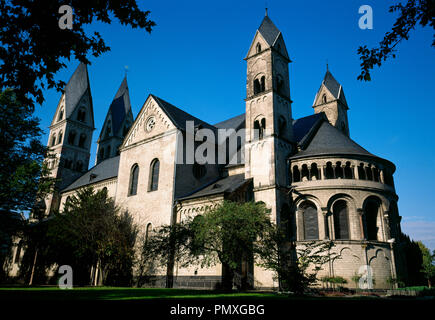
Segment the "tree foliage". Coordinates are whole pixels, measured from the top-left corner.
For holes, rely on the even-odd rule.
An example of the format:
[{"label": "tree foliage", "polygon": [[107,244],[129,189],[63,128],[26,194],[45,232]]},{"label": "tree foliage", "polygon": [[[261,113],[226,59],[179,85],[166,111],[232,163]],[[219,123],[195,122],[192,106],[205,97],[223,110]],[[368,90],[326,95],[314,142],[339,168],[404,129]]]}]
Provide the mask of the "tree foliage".
[{"label": "tree foliage", "polygon": [[416,241],[419,247],[422,254],[422,269],[420,270],[424,275],[427,281],[429,287],[431,287],[431,281],[435,276],[435,250],[431,253],[429,249],[420,241]]},{"label": "tree foliage", "polygon": [[[9,88],[15,89],[18,97],[30,104],[35,99],[40,105],[43,101],[43,91],[46,83],[50,89],[54,87],[60,90],[65,86],[64,82],[54,80],[54,74],[66,66],[65,62],[73,57],[87,64],[89,54],[97,57],[110,49],[98,32],[90,33],[88,26],[94,22],[110,23],[116,18],[121,24],[136,28],[141,28],[150,33],[155,23],[148,18],[150,12],[141,10],[135,0],[109,0],[105,1],[95,0],[70,0],[66,1],[56,0],[44,0],[43,2],[34,0],[0,0],[0,55],[0,89]],[[61,5],[70,5],[73,9],[73,20],[72,29],[59,29],[58,22],[62,15],[58,13]]]},{"label": "tree foliage", "polygon": [[114,203],[113,199],[109,198],[105,189],[95,192],[92,188],[86,188],[79,191],[76,196],[72,196],[66,205],[63,213],[58,214],[49,222],[47,234],[49,253],[53,263],[71,265],[74,270],[79,270],[83,276],[77,280],[89,285],[89,271],[92,267],[101,271],[104,284],[130,285],[132,280],[132,270],[134,259],[134,248],[137,232],[137,228],[128,212],[121,213]]},{"label": "tree foliage", "polygon": [[183,221],[171,226],[163,226],[154,232],[152,236],[145,240],[143,246],[143,260],[148,261],[157,260],[162,264],[169,263],[173,258],[183,267],[194,265],[205,267],[213,266],[218,263],[222,264],[224,271],[223,288],[229,291],[232,287],[234,275],[241,267],[242,262],[252,259],[254,253],[270,223],[269,211],[263,203],[248,202],[243,204],[225,201],[214,208],[207,210],[203,215],[187,218]]},{"label": "tree foliage", "polygon": [[330,250],[334,247],[333,241],[311,241],[305,242],[296,246],[295,242],[289,240],[284,228],[272,224],[268,229],[260,244],[257,248],[258,265],[266,269],[274,271],[279,283],[281,290],[288,291],[298,294],[303,294],[309,287],[317,281],[317,274],[323,268],[325,264],[334,259],[338,258],[337,254]]},{"label": "tree foliage", "polygon": [[0,139],[1,143],[0,152],[0,209],[6,211],[29,211],[33,209],[36,202],[41,201],[47,193],[51,191],[54,183],[53,179],[49,179],[49,170],[43,160],[47,154],[47,150],[40,141],[42,132],[39,126],[39,119],[32,116],[32,111],[30,107],[19,100],[14,91],[8,89],[0,93]]},{"label": "tree foliage", "polygon": [[[396,47],[401,41],[409,39],[411,31],[418,25],[420,25],[424,27],[428,25],[435,29],[435,0],[408,0],[406,4],[399,3],[390,7],[389,12],[398,12],[399,16],[393,26],[391,31],[386,33],[382,41],[380,42],[378,47],[370,49],[365,45],[359,47],[357,51],[361,61],[361,72],[356,79],[363,81],[370,81],[371,77],[370,72],[375,66],[379,66],[390,57],[395,58]],[[435,47],[435,34],[432,42],[432,46]]]}]

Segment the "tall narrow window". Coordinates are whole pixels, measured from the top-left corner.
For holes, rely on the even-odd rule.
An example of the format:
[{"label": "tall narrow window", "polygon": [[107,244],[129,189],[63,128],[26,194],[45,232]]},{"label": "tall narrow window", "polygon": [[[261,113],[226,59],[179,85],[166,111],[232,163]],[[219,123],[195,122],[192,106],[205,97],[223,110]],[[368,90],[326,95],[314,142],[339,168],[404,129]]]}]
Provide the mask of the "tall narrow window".
[{"label": "tall narrow window", "polygon": [[282,116],[280,116],[278,120],[278,133],[280,137],[283,137],[285,135],[286,125],[286,121],[284,117]]},{"label": "tall narrow window", "polygon": [[371,200],[366,204],[365,211],[365,218],[367,230],[367,239],[370,240],[378,240],[378,228],[377,223],[379,208],[379,203],[373,200]]},{"label": "tall narrow window", "polygon": [[344,170],[344,175],[346,179],[353,179],[353,170],[351,166],[351,163],[350,162],[346,162],[346,164]]},{"label": "tall narrow window", "polygon": [[260,126],[259,139],[263,139],[263,138],[265,134],[266,123],[266,119],[264,118],[262,118],[261,121]]},{"label": "tall narrow window", "polygon": [[302,212],[304,228],[304,239],[307,240],[314,240],[319,239],[318,222],[318,215],[316,206],[311,202],[308,201],[303,203],[300,207],[301,212]]},{"label": "tall narrow window", "polygon": [[56,145],[56,136],[57,135],[53,134],[50,145],[52,146]]},{"label": "tall narrow window", "polygon": [[341,165],[341,163],[339,160],[336,164],[335,169],[335,178],[343,178],[343,169]]},{"label": "tall narrow window", "polygon": [[260,93],[261,91],[261,87],[259,79],[255,79],[253,84],[254,86],[254,95]]},{"label": "tall narrow window", "polygon": [[293,172],[292,176],[293,178],[293,182],[300,182],[300,172],[298,168],[298,166],[294,166],[293,168]]},{"label": "tall narrow window", "polygon": [[364,165],[362,162],[358,167],[358,171],[359,179],[362,180],[366,180],[366,176],[365,172]]},{"label": "tall narrow window", "polygon": [[59,121],[63,119],[64,110],[62,108],[59,113],[58,120]]},{"label": "tall narrow window", "polygon": [[260,128],[260,124],[258,120],[254,121],[254,140],[258,140],[259,138]]},{"label": "tall narrow window", "polygon": [[334,177],[334,170],[332,166],[332,163],[331,162],[327,162],[325,173],[325,178],[328,179],[333,179]]},{"label": "tall narrow window", "polygon": [[264,92],[265,90],[265,76],[262,76],[261,79],[260,84],[261,88],[261,92]]},{"label": "tall narrow window", "polygon": [[344,200],[339,200],[334,204],[333,209],[334,226],[335,232],[335,239],[349,239],[349,224],[348,209],[347,202]]},{"label": "tall narrow window", "polygon": [[310,172],[311,180],[319,180],[320,176],[319,178],[319,171],[316,163],[312,163],[311,166]]},{"label": "tall narrow window", "polygon": [[58,143],[57,141],[58,144],[62,143],[63,134],[62,130],[61,130],[58,137]]},{"label": "tall narrow window", "polygon": [[256,48],[256,53],[260,53],[261,51],[261,44],[259,43],[257,43]]},{"label": "tall narrow window", "polygon": [[84,107],[81,107],[78,112],[77,116],[77,120],[81,122],[85,122],[86,118],[86,111]]},{"label": "tall narrow window", "polygon": [[149,241],[148,240],[151,235],[152,229],[152,224],[150,223],[148,223],[146,229],[145,237],[145,241]]},{"label": "tall narrow window", "polygon": [[159,169],[160,163],[158,159],[154,159],[151,163],[150,170],[150,178],[149,191],[154,191],[158,189],[159,171]]},{"label": "tall narrow window", "polygon": [[306,164],[304,164],[302,165],[301,178],[302,176],[302,181],[305,181],[309,180],[309,172],[308,168]]},{"label": "tall narrow window", "polygon": [[136,195],[137,193],[138,179],[139,171],[139,167],[136,163],[135,165],[133,165],[131,170],[130,177],[129,190],[128,195],[131,196]]},{"label": "tall narrow window", "polygon": [[68,138],[68,144],[73,145],[75,145],[76,136],[76,132],[74,130],[70,132],[69,131]]},{"label": "tall narrow window", "polygon": [[79,146],[81,148],[85,148],[86,136],[83,132],[80,136],[79,141],[78,147]]}]

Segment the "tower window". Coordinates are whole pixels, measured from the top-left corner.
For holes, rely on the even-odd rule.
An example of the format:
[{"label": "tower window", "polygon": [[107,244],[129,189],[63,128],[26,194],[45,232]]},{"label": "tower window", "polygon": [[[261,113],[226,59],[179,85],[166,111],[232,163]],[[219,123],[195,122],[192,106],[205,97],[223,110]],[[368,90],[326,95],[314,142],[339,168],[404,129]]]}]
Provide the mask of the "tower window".
[{"label": "tower window", "polygon": [[265,134],[266,123],[266,119],[262,117],[260,125],[259,138],[260,140],[263,139],[263,138]]},{"label": "tower window", "polygon": [[62,108],[59,113],[58,120],[59,121],[63,119],[64,111]]},{"label": "tower window", "polygon": [[53,136],[52,136],[50,145],[53,146],[56,144],[56,136],[54,133]]},{"label": "tower window", "polygon": [[300,182],[300,172],[298,168],[299,167],[295,165],[293,168],[293,172],[292,176],[293,178],[293,182]]},{"label": "tower window", "polygon": [[63,133],[61,130],[58,137],[58,143],[57,141],[58,144],[62,143]]},{"label": "tower window", "polygon": [[261,49],[261,44],[259,43],[257,43],[256,48],[256,53],[260,53],[262,48]]},{"label": "tower window", "polygon": [[366,180],[366,176],[364,168],[364,164],[362,162],[358,167],[358,171],[359,179],[362,180]]},{"label": "tower window", "polygon": [[99,159],[100,157],[99,161],[102,161],[103,160],[105,155],[104,148],[101,148],[100,151],[100,155]]},{"label": "tower window", "polygon": [[69,131],[68,140],[68,144],[73,145],[75,145],[76,133],[75,131],[71,131],[70,133]]},{"label": "tower window", "polygon": [[79,142],[78,146],[82,148],[85,148],[86,136],[83,132],[80,136],[79,141]]},{"label": "tower window", "polygon": [[255,79],[253,84],[254,86],[254,94],[258,94],[265,91],[265,76],[263,76],[259,79]]},{"label": "tower window", "polygon": [[76,167],[76,171],[81,172],[83,171],[83,163],[80,159],[78,162],[77,160]]},{"label": "tower window", "polygon": [[86,118],[86,111],[84,107],[81,107],[78,112],[77,116],[77,120],[81,122],[85,122]]},{"label": "tower window", "polygon": [[326,103],[327,101],[327,99],[326,94],[323,94],[322,99],[322,103]]},{"label": "tower window", "polygon": [[150,168],[150,174],[149,191],[156,191],[158,188],[159,173],[159,169],[160,163],[158,159],[154,159],[151,163]]},{"label": "tower window", "polygon": [[138,180],[139,170],[139,166],[136,164],[135,163],[132,167],[130,177],[129,191],[128,194],[129,196],[136,195],[137,193]]},{"label": "tower window", "polygon": [[261,86],[261,92],[264,92],[265,90],[265,76],[263,76],[262,75],[260,84]]},{"label": "tower window", "polygon": [[344,175],[346,179],[353,179],[353,167],[352,169],[351,164],[350,162],[346,162],[346,164],[344,170]]},{"label": "tower window", "polygon": [[281,94],[283,93],[284,85],[284,81],[280,75],[277,76],[276,84],[276,88],[277,92]]},{"label": "tower window", "polygon": [[319,171],[316,163],[312,163],[311,166],[310,174],[311,180],[319,180]]},{"label": "tower window", "polygon": [[278,133],[280,137],[283,137],[285,134],[286,125],[286,121],[284,117],[282,116],[280,116],[278,120]]},{"label": "tower window", "polygon": [[334,170],[332,166],[332,163],[331,162],[327,162],[326,167],[325,174],[325,178],[328,179],[334,179]]}]

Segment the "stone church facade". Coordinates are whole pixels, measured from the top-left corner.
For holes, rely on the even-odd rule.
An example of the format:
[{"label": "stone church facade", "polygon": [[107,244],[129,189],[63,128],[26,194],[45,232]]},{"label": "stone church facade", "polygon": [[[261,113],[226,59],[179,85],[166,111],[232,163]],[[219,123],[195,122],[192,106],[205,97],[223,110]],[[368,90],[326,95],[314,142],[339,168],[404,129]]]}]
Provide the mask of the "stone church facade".
[{"label": "stone church facade", "polygon": [[[94,129],[92,98],[87,68],[82,63],[71,77],[61,97],[50,128],[49,145],[56,157],[47,160],[54,176],[60,179],[56,192],[46,199],[46,213],[63,209],[64,203],[82,187],[91,186],[98,190],[104,188],[120,207],[132,213],[145,236],[161,225],[174,223],[187,217],[198,215],[226,199],[236,201],[263,201],[270,209],[274,222],[289,221],[288,236],[300,245],[313,240],[333,240],[339,258],[324,266],[319,276],[343,276],[350,287],[354,286],[352,279],[365,266],[370,266],[375,280],[374,288],[390,288],[389,280],[403,272],[400,245],[396,241],[400,232],[400,220],[393,178],[395,167],[393,163],[370,153],[350,138],[350,126],[347,115],[349,108],[341,85],[328,69],[313,101],[314,114],[293,120],[289,81],[289,57],[282,34],[266,14],[255,35],[247,55],[246,112],[228,120],[211,125],[185,112],[160,98],[150,93],[135,120],[131,110],[127,79],[123,80],[109,108],[99,136],[95,165],[88,171],[92,136]],[[173,270],[174,286],[212,288],[220,279],[222,273],[221,266],[206,269],[196,268],[180,269],[175,261]],[[242,271],[242,276],[248,276],[256,288],[278,287],[271,272],[249,264]],[[187,152],[188,141],[194,141],[192,147],[196,153],[207,144],[210,149],[216,150],[215,160],[224,152],[224,161],[198,162]],[[228,134],[222,143],[203,139],[209,132],[216,133],[224,129]],[[235,148],[229,148],[230,141],[238,141]],[[167,270],[161,270],[160,275],[165,275]]]}]

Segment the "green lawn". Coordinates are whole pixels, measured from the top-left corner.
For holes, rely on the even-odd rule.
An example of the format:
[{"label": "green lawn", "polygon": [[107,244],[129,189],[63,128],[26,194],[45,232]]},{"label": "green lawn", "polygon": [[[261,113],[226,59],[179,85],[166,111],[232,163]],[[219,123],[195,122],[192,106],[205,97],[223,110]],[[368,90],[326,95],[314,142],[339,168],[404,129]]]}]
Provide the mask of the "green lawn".
[{"label": "green lawn", "polygon": [[222,293],[214,291],[178,289],[148,288],[131,288],[109,287],[80,287],[69,290],[62,290],[56,287],[6,287],[0,289],[0,300],[126,300],[149,299],[171,299],[175,298],[182,299],[187,299],[191,298],[198,299],[280,299],[288,298],[284,295],[279,295],[275,293]]}]

